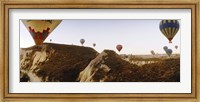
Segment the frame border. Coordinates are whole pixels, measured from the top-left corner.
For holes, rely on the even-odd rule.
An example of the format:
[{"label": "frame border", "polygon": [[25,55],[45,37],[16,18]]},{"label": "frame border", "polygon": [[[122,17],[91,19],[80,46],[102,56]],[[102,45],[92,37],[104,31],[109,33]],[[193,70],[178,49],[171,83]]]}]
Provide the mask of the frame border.
[{"label": "frame border", "polygon": [[[2,11],[1,11],[3,16],[1,18],[2,23],[1,24],[2,31],[1,38],[1,47],[0,47],[2,50],[1,54],[3,58],[1,59],[3,59],[0,64],[2,68],[1,69],[2,85],[1,83],[2,88],[2,92],[1,92],[3,101],[4,100],[14,100],[25,99],[23,100],[32,99],[63,99],[67,100],[76,99],[84,99],[82,100],[89,99],[124,99],[128,100],[132,99],[137,100],[143,98],[145,99],[143,100],[166,99],[175,100],[173,99],[185,101],[188,100],[199,100],[199,89],[198,85],[200,85],[198,79],[199,81],[199,66],[197,65],[198,57],[198,48],[197,43],[200,43],[198,40],[200,40],[199,37],[198,27],[199,21],[198,19],[199,15],[198,13],[199,9],[199,2],[195,1],[191,1],[161,2],[150,1],[146,2],[136,2],[138,1],[126,2],[118,1],[116,2],[112,1],[104,2],[106,1],[98,2],[92,2],[88,0],[88,1],[81,2],[65,1],[55,2],[27,1],[13,2],[15,1],[3,1],[1,6]],[[178,9],[182,9],[186,8],[192,10],[192,93],[190,94],[135,94],[49,94],[16,94],[12,94],[8,92],[9,87],[8,80],[9,74],[8,76],[9,64],[9,22],[9,9],[29,9],[27,8],[40,9],[57,9],[72,8],[85,9],[83,8],[89,9],[94,8],[103,9],[101,8],[108,9],[116,9],[118,8],[127,9],[135,8],[135,9],[139,8],[144,9],[171,9],[169,8]]]}]

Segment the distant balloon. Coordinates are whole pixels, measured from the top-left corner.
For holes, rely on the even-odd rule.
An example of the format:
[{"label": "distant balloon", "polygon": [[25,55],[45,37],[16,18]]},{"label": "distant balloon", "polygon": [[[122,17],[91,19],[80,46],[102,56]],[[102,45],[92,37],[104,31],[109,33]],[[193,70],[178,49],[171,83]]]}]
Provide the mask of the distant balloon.
[{"label": "distant balloon", "polygon": [[41,45],[51,32],[60,24],[62,20],[22,20],[23,23],[30,33],[36,45]]},{"label": "distant balloon", "polygon": [[80,39],[80,43],[83,45],[85,41],[84,39]]},{"label": "distant balloon", "polygon": [[123,46],[119,44],[119,45],[116,46],[116,49],[120,52],[122,50]]},{"label": "distant balloon", "polygon": [[178,46],[176,44],[175,48],[178,49]]},{"label": "distant balloon", "polygon": [[154,55],[155,55],[155,53],[152,49],[151,51],[151,54]]},{"label": "distant balloon", "polygon": [[167,55],[170,56],[171,56],[171,55],[173,51],[171,49],[167,49],[166,52]]},{"label": "distant balloon", "polygon": [[93,47],[97,46],[95,45],[97,44],[93,43]]},{"label": "distant balloon", "polygon": [[179,24],[178,20],[163,20],[161,21],[159,26],[160,30],[169,41],[169,43],[172,43],[172,40],[178,31],[179,29]]},{"label": "distant balloon", "polygon": [[166,46],[163,47],[164,51],[165,51],[169,48]]}]

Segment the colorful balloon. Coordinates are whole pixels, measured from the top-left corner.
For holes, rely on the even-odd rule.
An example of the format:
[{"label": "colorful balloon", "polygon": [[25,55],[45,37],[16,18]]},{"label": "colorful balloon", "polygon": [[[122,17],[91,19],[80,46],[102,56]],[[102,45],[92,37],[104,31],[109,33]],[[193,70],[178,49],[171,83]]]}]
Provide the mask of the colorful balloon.
[{"label": "colorful balloon", "polygon": [[169,48],[166,46],[163,47],[164,51],[165,51]]},{"label": "colorful balloon", "polygon": [[171,55],[173,51],[171,49],[167,49],[166,52],[167,55],[170,56],[171,56]]},{"label": "colorful balloon", "polygon": [[116,46],[116,49],[120,52],[122,50],[123,46],[119,44]]},{"label": "colorful balloon", "polygon": [[176,44],[175,48],[178,49],[178,46]]},{"label": "colorful balloon", "polygon": [[172,40],[177,33],[179,29],[179,24],[178,20],[163,20],[161,21],[159,26],[160,30],[169,41],[169,43],[172,43]]},{"label": "colorful balloon", "polygon": [[80,39],[80,43],[83,45],[85,42],[85,40],[84,39]]},{"label": "colorful balloon", "polygon": [[41,45],[44,41],[55,28],[60,24],[62,20],[22,20],[23,23],[30,33],[36,45]]}]

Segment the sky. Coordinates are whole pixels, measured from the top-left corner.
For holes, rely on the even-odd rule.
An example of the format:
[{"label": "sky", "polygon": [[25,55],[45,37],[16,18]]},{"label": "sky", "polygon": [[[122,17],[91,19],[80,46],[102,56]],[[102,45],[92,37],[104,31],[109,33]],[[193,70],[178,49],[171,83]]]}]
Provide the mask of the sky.
[{"label": "sky", "polygon": [[[180,27],[179,31],[177,33],[174,38],[173,37],[172,43],[169,43],[168,39],[162,34],[159,28],[159,24],[161,20],[140,20],[128,19],[130,20],[120,19],[116,20],[112,19],[93,19],[88,20],[84,19],[65,19],[67,20],[62,20],[62,21],[50,34],[46,39],[47,40],[43,41],[49,43],[51,38],[52,39],[52,43],[54,43],[73,45],[71,44],[81,46],[80,41],[80,39],[85,39],[85,41],[84,46],[91,47],[92,47],[97,51],[100,53],[105,49],[108,49],[116,51],[117,53],[124,54],[130,54],[141,55],[152,54],[149,52],[153,49],[155,53],[161,54],[164,54],[163,46],[168,46],[168,48],[172,49],[174,54],[175,53],[180,53],[180,35],[181,23],[179,20]],[[26,48],[35,45],[34,41],[22,22],[20,22],[20,48]],[[117,52],[116,45],[120,44],[124,47],[123,48],[119,53],[118,50]],[[179,49],[175,49],[174,45],[178,45]],[[93,43],[97,43],[95,47],[93,47]]]}]

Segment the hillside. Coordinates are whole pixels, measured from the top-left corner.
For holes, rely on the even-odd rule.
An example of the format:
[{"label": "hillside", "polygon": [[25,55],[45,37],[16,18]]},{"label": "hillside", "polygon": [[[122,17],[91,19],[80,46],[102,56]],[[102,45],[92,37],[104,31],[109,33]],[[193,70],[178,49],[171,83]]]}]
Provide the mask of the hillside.
[{"label": "hillside", "polygon": [[150,64],[146,64],[142,66],[138,66],[134,64],[129,63],[129,62],[122,59],[121,58],[120,56],[113,51],[109,50],[105,50],[100,54],[93,60],[90,63],[80,74],[79,77],[79,81],[84,82],[101,82],[99,81],[108,82],[173,82],[180,81],[180,68],[179,59],[172,59],[162,60],[158,62]]},{"label": "hillside", "polygon": [[56,81],[76,81],[77,78],[80,72],[81,71],[87,66],[90,61],[96,57],[98,53],[93,49],[88,47],[77,46],[71,45],[66,45],[49,43],[45,43],[40,46],[33,46],[29,48],[25,48],[21,49],[20,59],[21,65],[21,74],[26,73],[30,78],[30,76],[35,77],[29,80],[30,81],[51,81],[55,82]]},{"label": "hillside", "polygon": [[[128,80],[126,76],[127,74],[137,72],[140,68],[136,65],[131,64],[128,62],[122,59],[121,58],[120,56],[113,51],[111,50],[105,50],[100,54],[93,60],[90,63],[80,74],[79,79],[81,81],[92,81],[96,82],[101,81],[134,81],[132,80]],[[137,79],[137,74],[134,79]]]},{"label": "hillside", "polygon": [[31,81],[32,82],[91,82],[180,82],[180,57],[173,58],[159,59],[159,58],[151,63],[147,63],[140,65],[134,64],[135,60],[132,62],[126,60],[120,56],[115,52],[111,50],[105,50],[99,54],[99,53],[92,48],[80,46],[49,43],[45,43],[40,46],[33,46],[29,48],[24,48],[20,49],[20,66],[21,64],[20,73],[20,81],[23,82]]},{"label": "hillside", "polygon": [[147,64],[143,65],[140,71],[141,76],[142,75],[141,79],[143,79],[140,81],[145,82],[180,82],[180,59],[178,58],[174,58],[172,59],[168,59],[160,61],[156,63]]}]

